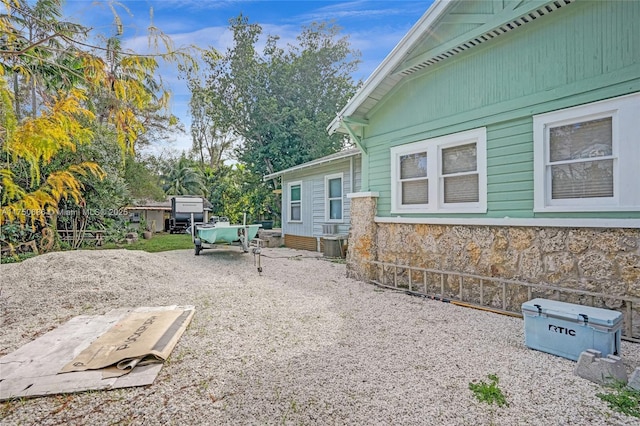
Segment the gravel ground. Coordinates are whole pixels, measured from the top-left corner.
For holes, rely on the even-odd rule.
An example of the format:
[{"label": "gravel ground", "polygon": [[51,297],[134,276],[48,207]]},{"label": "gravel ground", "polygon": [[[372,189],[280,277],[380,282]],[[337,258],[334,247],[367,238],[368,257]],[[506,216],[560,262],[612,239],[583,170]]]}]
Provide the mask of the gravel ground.
[{"label": "gravel ground", "polygon": [[[523,320],[410,296],[346,278],[345,265],[317,257],[314,253],[284,249],[264,249],[262,276],[255,270],[253,255],[233,250],[207,250],[197,257],[189,250],[153,254],[126,250],[50,253],[16,264],[0,265],[1,301],[0,355],[7,354],[79,314],[101,315],[114,308],[171,305],[196,305],[195,317],[152,386],[54,396],[0,403],[0,422],[4,425],[96,425],[119,424],[148,425],[246,424],[479,425],[638,425],[638,419],[611,411],[595,394],[607,390],[573,374],[575,362],[524,347]],[[469,389],[469,383],[487,379],[488,374],[497,374],[509,407],[479,403]],[[628,373],[640,364],[640,345],[623,342],[622,351]]]}]

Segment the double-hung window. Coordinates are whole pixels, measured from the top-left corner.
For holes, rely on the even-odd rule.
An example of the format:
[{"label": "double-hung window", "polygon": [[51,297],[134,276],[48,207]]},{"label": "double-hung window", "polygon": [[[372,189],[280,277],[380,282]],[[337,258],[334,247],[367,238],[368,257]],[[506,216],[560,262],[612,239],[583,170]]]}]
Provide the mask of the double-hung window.
[{"label": "double-hung window", "polygon": [[392,213],[455,213],[486,212],[486,128],[472,130],[391,148]]},{"label": "double-hung window", "polygon": [[537,212],[637,210],[640,206],[640,146],[637,142],[637,122],[640,115],[640,93],[534,116],[534,207]]},{"label": "double-hung window", "polygon": [[343,177],[342,173],[325,176],[325,221],[330,222],[342,222],[343,216]]},{"label": "double-hung window", "polygon": [[289,222],[302,222],[302,215],[301,217],[302,210],[302,182],[293,182],[288,184],[289,206],[288,210],[289,212]]}]

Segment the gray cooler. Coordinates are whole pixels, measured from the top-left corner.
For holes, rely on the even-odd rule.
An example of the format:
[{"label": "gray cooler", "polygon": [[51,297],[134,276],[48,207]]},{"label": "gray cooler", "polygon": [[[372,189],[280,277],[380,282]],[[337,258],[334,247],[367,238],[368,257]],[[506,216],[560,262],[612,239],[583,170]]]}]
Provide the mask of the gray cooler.
[{"label": "gray cooler", "polygon": [[603,358],[610,354],[620,356],[620,347],[622,320],[622,314],[616,311],[579,305],[539,298],[522,303],[522,310],[525,326],[525,345],[531,348],[577,361],[581,353],[589,348],[601,351]]}]

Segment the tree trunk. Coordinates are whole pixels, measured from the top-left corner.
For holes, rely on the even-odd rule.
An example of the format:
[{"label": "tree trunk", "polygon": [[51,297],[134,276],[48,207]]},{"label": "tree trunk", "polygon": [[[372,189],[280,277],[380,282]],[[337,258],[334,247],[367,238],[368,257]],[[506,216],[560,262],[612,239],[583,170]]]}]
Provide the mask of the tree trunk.
[{"label": "tree trunk", "polygon": [[20,111],[20,107],[19,86],[19,82],[18,73],[14,71],[14,85],[13,83],[14,88],[14,92],[15,112],[16,118],[19,122],[21,118]]}]

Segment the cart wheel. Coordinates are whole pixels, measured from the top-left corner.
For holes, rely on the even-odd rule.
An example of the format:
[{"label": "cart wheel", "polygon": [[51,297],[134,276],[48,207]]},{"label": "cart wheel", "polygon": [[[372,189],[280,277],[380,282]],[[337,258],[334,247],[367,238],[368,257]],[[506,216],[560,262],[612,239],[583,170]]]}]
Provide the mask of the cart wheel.
[{"label": "cart wheel", "polygon": [[259,273],[262,273],[263,270],[262,267],[258,267],[257,269]]},{"label": "cart wheel", "polygon": [[202,250],[202,246],[200,241],[201,240],[197,239],[195,241],[195,255],[197,256],[199,255],[201,250]]}]

